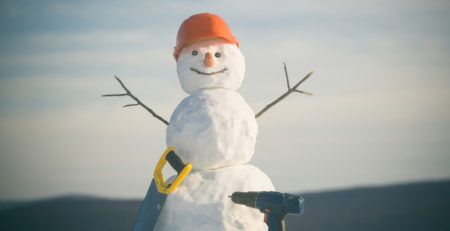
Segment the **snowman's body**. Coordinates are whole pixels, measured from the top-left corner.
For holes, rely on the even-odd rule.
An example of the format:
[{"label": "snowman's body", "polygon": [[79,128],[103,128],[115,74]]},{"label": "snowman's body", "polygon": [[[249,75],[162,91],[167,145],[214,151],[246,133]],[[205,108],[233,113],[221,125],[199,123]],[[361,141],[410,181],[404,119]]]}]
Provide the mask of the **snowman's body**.
[{"label": "snowman's body", "polygon": [[[173,146],[176,152],[183,162],[192,164],[193,169],[176,191],[169,195],[154,229],[159,231],[190,230],[268,230],[263,220],[263,214],[257,210],[233,203],[229,197],[235,191],[273,191],[274,188],[270,180],[264,173],[254,166],[247,164],[253,155],[258,130],[254,113],[240,94],[236,92],[244,78],[245,60],[234,38],[225,29],[226,25],[217,16],[205,13],[193,16],[184,22],[179,31],[178,43],[174,55],[177,60],[177,72],[183,90],[190,94],[177,107],[172,115],[167,129],[166,140],[168,146]],[[192,37],[195,33],[199,34],[199,38]],[[205,33],[211,34],[207,40]],[[223,27],[219,31],[216,26]]]},{"label": "snowman's body", "polygon": [[186,98],[179,104],[172,115],[167,131],[167,146],[173,146],[184,162],[193,164],[194,171],[186,177],[183,183],[174,193],[169,195],[163,208],[155,230],[266,230],[267,226],[263,221],[263,215],[260,211],[243,206],[233,204],[229,196],[235,191],[273,191],[274,187],[268,177],[256,167],[246,164],[253,154],[257,132],[257,125],[254,113],[242,97],[235,91],[218,88],[197,91]]}]

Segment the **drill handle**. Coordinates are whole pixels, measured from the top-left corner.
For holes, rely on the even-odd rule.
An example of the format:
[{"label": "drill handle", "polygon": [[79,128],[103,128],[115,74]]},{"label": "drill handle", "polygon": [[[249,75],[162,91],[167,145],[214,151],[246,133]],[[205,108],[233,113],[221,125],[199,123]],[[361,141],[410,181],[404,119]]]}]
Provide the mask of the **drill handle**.
[{"label": "drill handle", "polygon": [[268,227],[268,231],[285,231],[284,220],[283,222],[284,216],[287,214],[274,213],[269,210],[270,209],[266,209],[265,214],[265,223],[266,223]]}]

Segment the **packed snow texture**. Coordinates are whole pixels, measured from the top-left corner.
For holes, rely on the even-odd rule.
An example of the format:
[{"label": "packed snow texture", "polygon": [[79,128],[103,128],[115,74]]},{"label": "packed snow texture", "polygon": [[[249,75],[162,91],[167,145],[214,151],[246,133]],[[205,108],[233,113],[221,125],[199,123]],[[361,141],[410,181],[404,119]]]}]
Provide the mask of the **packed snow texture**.
[{"label": "packed snow texture", "polygon": [[[245,59],[239,48],[236,45],[227,43],[223,44],[208,44],[209,40],[205,42],[186,47],[181,50],[177,62],[177,71],[179,80],[184,91],[191,93],[201,89],[212,88],[224,88],[230,90],[235,90],[239,88],[244,77],[245,71]],[[215,64],[210,67],[204,66],[203,59],[208,52],[212,55]],[[198,74],[195,70],[199,71],[206,74]],[[219,57],[214,56],[218,52],[221,56]],[[194,50],[198,53],[196,55],[192,55]],[[211,75],[204,75],[214,73],[216,73]]]},{"label": "packed snow texture", "polygon": [[170,121],[166,134],[166,140],[167,146],[173,146],[179,157],[186,163],[191,163],[194,170],[204,170],[233,165],[240,165],[248,162],[254,153],[256,138],[258,129],[254,113],[240,94],[234,91],[222,89],[208,89],[195,92],[183,100],[177,107],[171,117]]},{"label": "packed snow texture", "polygon": [[176,191],[168,196],[157,223],[154,230],[159,231],[188,230],[204,230],[225,231],[237,230],[256,231],[267,230],[267,227],[263,220],[265,216],[258,210],[242,205],[234,204],[229,197],[234,192],[239,191],[243,192],[252,191],[273,191],[274,188],[269,178],[261,171],[258,168],[251,165],[238,165],[207,171],[196,171],[187,176],[184,181]]}]

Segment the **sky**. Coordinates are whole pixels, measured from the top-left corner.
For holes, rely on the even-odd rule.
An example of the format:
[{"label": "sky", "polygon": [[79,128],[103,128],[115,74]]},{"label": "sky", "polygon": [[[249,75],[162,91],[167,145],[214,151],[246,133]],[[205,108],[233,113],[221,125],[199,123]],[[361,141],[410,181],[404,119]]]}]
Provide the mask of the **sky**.
[{"label": "sky", "polygon": [[0,199],[34,199],[70,194],[85,194],[116,198],[143,198],[152,176],[153,168],[165,148],[166,126],[140,107],[121,108],[132,100],[125,98],[102,98],[101,94],[123,92],[113,77],[118,75],[137,97],[168,120],[176,105],[188,95],[181,90],[176,73],[176,63],[172,56],[177,30],[182,21],[191,15],[203,12],[216,13],[226,20],[240,43],[240,47],[246,58],[246,76],[240,91],[255,113],[287,90],[282,62],[286,62],[291,82],[296,82],[312,70],[315,74],[299,88],[315,95],[293,94],[258,118],[259,131],[255,153],[250,163],[258,167],[271,178],[278,191],[294,191],[305,192],[450,178],[450,3],[446,1],[326,1],[236,1],[43,1],[0,1],[0,136]]}]

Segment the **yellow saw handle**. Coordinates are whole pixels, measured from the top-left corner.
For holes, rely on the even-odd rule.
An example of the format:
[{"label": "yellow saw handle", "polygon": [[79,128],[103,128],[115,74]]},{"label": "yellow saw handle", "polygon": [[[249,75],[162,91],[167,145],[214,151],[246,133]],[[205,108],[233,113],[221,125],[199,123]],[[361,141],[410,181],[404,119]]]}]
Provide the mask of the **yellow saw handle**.
[{"label": "yellow saw handle", "polygon": [[154,178],[157,188],[158,192],[162,193],[167,195],[175,191],[185,178],[190,172],[192,168],[192,166],[190,163],[186,164],[183,168],[178,174],[174,181],[170,184],[166,183],[164,179],[162,174],[162,170],[167,162],[167,157],[169,154],[172,155],[176,155],[174,151],[174,147],[170,146],[172,147],[167,148],[167,149],[160,158],[154,171]]}]

